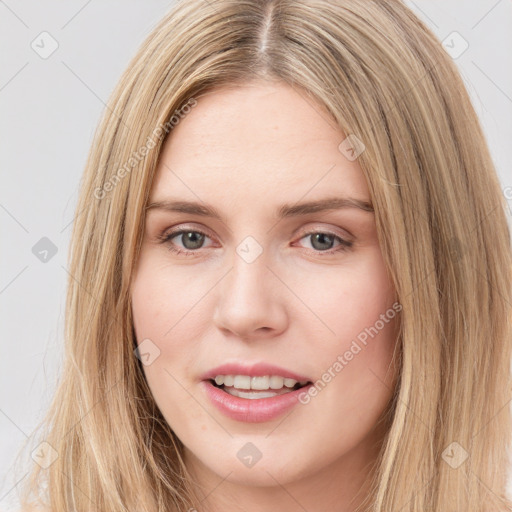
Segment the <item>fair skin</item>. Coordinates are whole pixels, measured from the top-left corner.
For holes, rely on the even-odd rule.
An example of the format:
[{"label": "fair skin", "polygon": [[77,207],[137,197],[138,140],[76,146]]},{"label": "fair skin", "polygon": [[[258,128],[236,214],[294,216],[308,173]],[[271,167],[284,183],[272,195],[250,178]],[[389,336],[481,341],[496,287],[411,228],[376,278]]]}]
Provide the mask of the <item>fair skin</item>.
[{"label": "fair skin", "polygon": [[[143,370],[157,405],[185,448],[185,463],[195,479],[201,503],[198,511],[352,511],[367,493],[364,482],[380,447],[383,431],[373,428],[390,401],[397,371],[391,364],[397,336],[397,320],[390,320],[341,370],[333,373],[333,363],[348,350],[357,336],[375,323],[395,302],[395,293],[388,276],[378,241],[374,213],[353,206],[278,219],[278,207],[333,197],[349,197],[371,204],[367,183],[357,160],[350,161],[337,147],[346,138],[323,108],[295,89],[281,83],[257,82],[215,90],[197,99],[197,106],[174,127],[163,148],[148,204],[163,201],[191,201],[214,206],[223,219],[155,208],[147,210],[144,238],[131,290],[134,326],[138,344],[148,337],[160,350],[160,355]],[[300,403],[276,419],[251,423],[230,418],[214,407],[203,391],[202,374],[226,362],[265,362],[317,380],[331,367],[331,381],[305,404]],[[263,252],[250,264],[237,253],[237,248],[247,236],[253,237]],[[250,441],[262,456],[251,468],[242,463],[236,453]],[[192,232],[191,236],[177,235],[163,243],[157,238],[173,229]],[[173,253],[171,247],[190,252],[190,256]],[[353,242],[345,249],[339,239]]]}]

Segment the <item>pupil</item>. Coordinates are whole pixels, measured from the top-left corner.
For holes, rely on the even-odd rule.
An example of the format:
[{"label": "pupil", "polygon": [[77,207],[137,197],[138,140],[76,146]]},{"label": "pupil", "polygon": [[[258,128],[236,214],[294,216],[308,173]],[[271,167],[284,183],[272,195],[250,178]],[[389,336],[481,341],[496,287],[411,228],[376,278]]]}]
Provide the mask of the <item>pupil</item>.
[{"label": "pupil", "polygon": [[[204,235],[201,234],[196,232],[188,232],[183,234],[184,238],[184,246],[188,249],[196,249],[200,247],[204,239]],[[186,245],[190,242],[192,242],[192,246]],[[193,239],[198,238],[198,241]]]},{"label": "pupil", "polygon": [[[333,236],[331,235],[326,234],[322,233],[317,233],[313,235],[312,234],[313,239],[313,243],[312,244],[314,248],[319,249],[329,249],[332,244],[332,240]],[[322,240],[327,239],[331,239],[331,241],[327,243],[328,247],[322,246]],[[320,239],[320,247],[315,247],[315,242],[319,240],[317,239]]]}]

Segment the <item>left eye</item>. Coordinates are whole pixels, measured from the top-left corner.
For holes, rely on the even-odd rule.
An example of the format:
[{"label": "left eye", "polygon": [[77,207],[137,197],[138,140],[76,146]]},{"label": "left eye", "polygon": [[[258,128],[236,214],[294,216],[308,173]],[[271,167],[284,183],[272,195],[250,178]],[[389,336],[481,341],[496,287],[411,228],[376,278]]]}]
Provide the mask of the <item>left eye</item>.
[{"label": "left eye", "polygon": [[[202,248],[205,238],[210,238],[204,232],[196,230],[187,230],[184,229],[168,233],[158,237],[161,243],[167,243],[169,246],[169,250],[175,253],[189,255]],[[340,251],[348,250],[353,244],[353,243],[329,232],[313,231],[304,234],[299,240],[310,237],[314,253],[331,254]],[[172,239],[181,237],[182,247],[176,246]],[[336,239],[339,243],[337,248],[332,249],[332,245]]]},{"label": "left eye", "polygon": [[[337,250],[342,250],[350,247],[352,243],[336,235],[330,233],[322,232],[314,232],[306,234],[303,238],[311,238],[311,244],[315,250],[319,250],[321,252],[332,252],[331,247],[335,240],[339,240],[339,245]],[[327,244],[330,247],[326,247]]]}]

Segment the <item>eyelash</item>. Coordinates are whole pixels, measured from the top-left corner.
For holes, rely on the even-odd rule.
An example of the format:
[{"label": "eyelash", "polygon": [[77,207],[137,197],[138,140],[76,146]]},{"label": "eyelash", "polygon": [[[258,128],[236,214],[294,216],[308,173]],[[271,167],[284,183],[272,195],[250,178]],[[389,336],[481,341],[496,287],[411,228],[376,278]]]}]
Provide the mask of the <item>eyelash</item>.
[{"label": "eyelash", "polygon": [[[206,233],[198,229],[181,229],[176,231],[166,232],[156,236],[160,243],[164,244],[168,243],[168,248],[171,252],[189,257],[193,257],[195,252],[196,254],[201,249],[191,250],[187,250],[179,249],[170,242],[172,238],[185,233],[197,233],[210,238]],[[319,234],[325,234],[333,237],[341,243],[337,248],[324,251],[321,251],[313,249],[309,249],[308,252],[313,252],[315,255],[326,256],[332,255],[339,252],[341,253],[349,250],[353,246],[353,242],[348,241],[331,232],[325,231],[309,231],[302,235],[299,240],[308,236]]]}]

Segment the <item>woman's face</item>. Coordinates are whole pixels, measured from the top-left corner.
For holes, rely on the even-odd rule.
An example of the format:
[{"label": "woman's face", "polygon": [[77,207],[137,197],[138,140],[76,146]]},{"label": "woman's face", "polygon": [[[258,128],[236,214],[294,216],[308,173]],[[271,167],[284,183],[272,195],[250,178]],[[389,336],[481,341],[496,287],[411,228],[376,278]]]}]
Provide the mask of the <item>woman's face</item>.
[{"label": "woman's face", "polygon": [[[240,483],[276,485],[313,477],[325,469],[357,472],[375,453],[373,426],[391,399],[396,373],[390,365],[395,344],[398,309],[378,243],[374,214],[363,205],[371,202],[366,181],[349,142],[323,108],[285,84],[257,82],[240,87],[219,89],[198,99],[196,105],[174,128],[164,146],[150,196],[143,243],[131,292],[134,326],[147,382],[163,415],[185,447],[186,463],[200,472]],[[326,209],[314,205],[329,199],[340,201]]]}]

